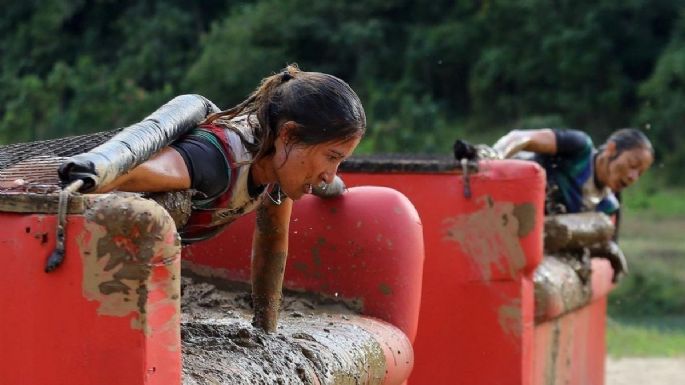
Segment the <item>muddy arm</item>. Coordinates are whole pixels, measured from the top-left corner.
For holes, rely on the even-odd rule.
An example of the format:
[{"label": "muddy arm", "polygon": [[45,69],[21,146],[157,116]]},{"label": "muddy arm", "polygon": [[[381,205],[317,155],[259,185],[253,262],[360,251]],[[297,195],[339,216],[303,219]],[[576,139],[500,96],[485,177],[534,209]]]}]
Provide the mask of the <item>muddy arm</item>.
[{"label": "muddy arm", "polygon": [[596,245],[604,244],[610,241],[614,233],[614,226],[609,217],[602,213],[598,212],[586,212],[584,213],[565,214],[546,216],[544,226],[544,248],[546,252],[555,252],[559,250],[571,250]]},{"label": "muddy arm", "polygon": [[289,222],[292,209],[292,200],[285,198],[280,205],[274,204],[267,198],[258,209],[256,215],[256,224],[253,242],[251,278],[252,284],[252,296],[255,313],[253,321],[253,325],[271,333],[276,330],[281,298],[283,278],[287,256]]},{"label": "muddy arm", "polygon": [[113,181],[106,185],[97,187],[95,192],[100,193],[115,190],[135,192],[164,192],[171,191],[186,190],[191,187],[190,175],[184,160],[180,154],[173,147],[166,147],[156,154],[149,160],[139,165],[129,172],[117,177]]},{"label": "muddy arm", "polygon": [[545,217],[544,240],[544,248],[547,253],[554,253],[565,250],[578,250],[587,248],[592,256],[608,259],[614,271],[613,282],[617,282],[622,276],[628,273],[627,260],[618,245],[612,240],[615,230],[614,224],[608,216],[599,212],[587,212],[583,213],[554,215]]},{"label": "muddy arm", "polygon": [[68,184],[76,180],[85,181],[80,191],[89,192],[101,186],[106,186],[122,175],[149,159],[160,150],[194,128],[207,117],[210,113],[218,111],[217,107],[210,101],[199,95],[182,95],[173,99],[158,109],[142,121],[125,128],[109,140],[88,152],[69,157],[59,168],[59,176],[63,184]]},{"label": "muddy arm", "polygon": [[612,282],[616,283],[629,272],[627,260],[617,243],[613,241],[609,241],[601,244],[593,245],[590,249],[591,255],[607,259],[610,263],[613,270]]},{"label": "muddy arm", "polygon": [[505,158],[510,158],[517,153],[521,151],[531,151],[537,153],[554,154],[557,152],[556,139],[554,132],[550,129],[542,129],[538,130],[515,130],[510,132],[498,140],[492,147],[501,154]]}]

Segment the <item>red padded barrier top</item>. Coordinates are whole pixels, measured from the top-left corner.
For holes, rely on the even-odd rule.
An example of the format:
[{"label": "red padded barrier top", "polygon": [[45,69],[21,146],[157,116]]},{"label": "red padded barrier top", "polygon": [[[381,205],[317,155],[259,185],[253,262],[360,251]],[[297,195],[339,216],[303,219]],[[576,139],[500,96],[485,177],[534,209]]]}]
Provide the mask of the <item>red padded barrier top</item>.
[{"label": "red padded barrier top", "polygon": [[[421,222],[413,206],[406,197],[392,189],[377,187],[350,188],[341,198],[323,199],[308,195],[295,203],[290,226],[289,253],[285,274],[284,287],[291,289],[309,291],[362,302],[364,315],[380,318],[398,327],[413,341],[417,329],[424,250]],[[183,258],[194,271],[237,281],[249,282],[251,245],[254,228],[254,214],[238,220],[213,239],[188,246],[183,249]]]},{"label": "red padded barrier top", "polygon": [[[543,207],[545,188],[545,172],[536,163],[512,160],[480,162],[478,172],[470,174],[467,183],[458,162],[448,159],[433,161],[389,158],[350,160],[348,165],[343,164],[341,176],[348,186],[376,185],[394,188],[408,197],[417,209],[424,227],[425,256],[423,285],[419,323],[415,345],[415,366],[409,381],[410,385],[423,384],[529,384],[532,378],[533,314],[533,292],[532,273],[542,258]],[[467,185],[472,193],[470,197],[464,196]]]},{"label": "red padded barrier top", "polygon": [[46,258],[55,248],[55,215],[0,212],[0,262],[4,276],[0,281],[0,385],[65,385],[69,384],[130,385],[171,385],[181,383],[179,304],[180,246],[173,222],[162,208],[149,200],[132,197],[124,198],[108,195],[112,199],[98,200],[100,196],[78,197],[91,200],[85,212],[68,215],[65,261],[53,272],[46,274],[44,270]]}]

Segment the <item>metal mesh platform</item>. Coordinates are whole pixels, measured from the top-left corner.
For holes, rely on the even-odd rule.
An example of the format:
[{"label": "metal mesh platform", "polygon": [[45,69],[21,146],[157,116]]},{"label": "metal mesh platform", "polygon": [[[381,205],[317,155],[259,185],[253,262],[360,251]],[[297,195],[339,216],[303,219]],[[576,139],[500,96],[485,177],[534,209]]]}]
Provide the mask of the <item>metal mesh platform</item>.
[{"label": "metal mesh platform", "polygon": [[0,146],[0,191],[17,191],[47,193],[58,191],[60,182],[57,172],[58,167],[69,157],[88,151],[107,141],[123,129],[117,129],[111,131],[40,141],[13,144]]},{"label": "metal mesh platform", "polygon": [[123,129],[117,129],[115,130],[95,133],[40,141],[13,144],[0,146],[0,170],[9,166],[25,160],[39,156],[52,156],[67,157],[76,155],[88,151],[105,142]]}]

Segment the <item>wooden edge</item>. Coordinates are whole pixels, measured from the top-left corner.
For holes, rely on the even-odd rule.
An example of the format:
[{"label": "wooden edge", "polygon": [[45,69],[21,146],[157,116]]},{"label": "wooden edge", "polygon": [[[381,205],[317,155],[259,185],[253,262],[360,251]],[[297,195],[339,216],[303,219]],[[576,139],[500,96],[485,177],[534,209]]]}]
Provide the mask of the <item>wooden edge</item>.
[{"label": "wooden edge", "polygon": [[[24,193],[0,193],[0,212],[54,214],[58,212],[59,194],[54,193],[50,194]],[[70,197],[68,204],[68,214],[82,214],[86,208],[86,196],[79,194],[75,194]]]}]

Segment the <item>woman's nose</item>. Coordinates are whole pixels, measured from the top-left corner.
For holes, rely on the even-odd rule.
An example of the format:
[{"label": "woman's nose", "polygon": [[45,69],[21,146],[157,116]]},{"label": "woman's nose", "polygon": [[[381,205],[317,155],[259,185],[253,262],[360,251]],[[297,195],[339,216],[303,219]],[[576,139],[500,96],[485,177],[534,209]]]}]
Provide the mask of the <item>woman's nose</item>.
[{"label": "woman's nose", "polygon": [[321,174],[321,179],[324,183],[328,184],[332,183],[335,175],[335,173],[332,173],[328,171],[325,172]]},{"label": "woman's nose", "polygon": [[321,175],[321,180],[327,184],[331,184],[333,182],[334,178],[337,173],[337,170],[338,166],[337,165],[334,167],[324,171]]},{"label": "woman's nose", "polygon": [[634,169],[631,169],[629,173],[629,178],[631,182],[632,183],[638,180],[639,176],[639,171]]}]

